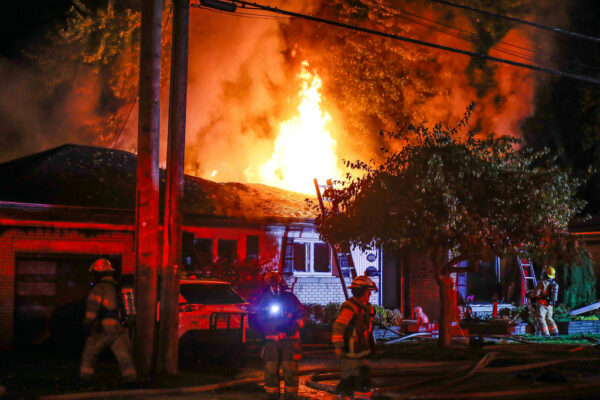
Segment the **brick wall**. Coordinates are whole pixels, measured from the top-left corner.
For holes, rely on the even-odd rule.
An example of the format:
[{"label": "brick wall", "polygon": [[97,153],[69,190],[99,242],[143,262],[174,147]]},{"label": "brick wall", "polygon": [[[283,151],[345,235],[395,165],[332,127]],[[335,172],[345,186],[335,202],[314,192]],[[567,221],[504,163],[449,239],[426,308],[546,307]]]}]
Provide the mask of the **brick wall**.
[{"label": "brick wall", "polygon": [[423,310],[428,316],[431,321],[439,319],[440,306],[438,285],[434,278],[434,269],[427,257],[424,255],[412,253],[408,257],[408,265],[410,269],[410,280],[409,284],[410,296],[410,306],[412,311],[417,306],[421,306]]},{"label": "brick wall", "polygon": [[73,229],[35,228],[9,228],[0,233],[0,349],[7,349],[11,347],[13,339],[14,302],[15,290],[15,263],[17,254],[39,254],[43,253],[62,254],[113,254],[122,256],[122,272],[134,274],[135,264],[135,258],[133,233],[125,231],[85,231]]},{"label": "brick wall", "polygon": [[[324,305],[333,302],[342,304],[345,300],[343,290],[340,281],[338,277],[307,277],[293,277],[287,280],[289,286],[297,278],[297,281],[294,287],[294,293],[303,304],[320,304]],[[373,293],[370,300],[371,304],[379,304],[378,293]],[[379,288],[379,277],[370,277],[375,283]],[[350,285],[351,279],[346,278],[346,286]],[[349,296],[351,296],[350,290],[348,289]]]}]

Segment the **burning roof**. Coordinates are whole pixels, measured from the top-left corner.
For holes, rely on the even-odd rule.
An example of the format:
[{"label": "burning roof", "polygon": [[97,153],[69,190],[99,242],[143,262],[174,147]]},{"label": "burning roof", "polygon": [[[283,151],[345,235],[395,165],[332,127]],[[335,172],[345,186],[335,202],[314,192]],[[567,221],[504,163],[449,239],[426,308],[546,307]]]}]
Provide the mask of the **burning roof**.
[{"label": "burning roof", "polygon": [[[0,164],[0,201],[109,209],[135,209],[136,155],[125,151],[96,147],[67,144],[49,150]],[[188,216],[237,218],[252,220],[304,219],[317,217],[306,205],[305,199],[309,196],[259,184],[219,183],[186,175],[184,191],[184,214]],[[165,171],[161,169],[160,174],[161,204],[164,196]]]}]

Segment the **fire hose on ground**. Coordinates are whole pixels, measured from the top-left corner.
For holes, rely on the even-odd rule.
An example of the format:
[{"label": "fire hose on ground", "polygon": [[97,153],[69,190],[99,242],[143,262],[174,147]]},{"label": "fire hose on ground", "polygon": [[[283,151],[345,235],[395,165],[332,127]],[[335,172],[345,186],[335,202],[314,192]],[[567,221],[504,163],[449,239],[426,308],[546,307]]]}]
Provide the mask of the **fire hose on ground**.
[{"label": "fire hose on ground", "polygon": [[[511,373],[541,368],[571,362],[600,361],[600,357],[586,357],[572,358],[572,354],[583,349],[583,347],[563,344],[552,345],[553,352],[552,356],[556,357],[562,350],[568,357],[501,367],[489,367],[491,361],[505,359],[528,359],[536,355],[539,350],[549,350],[547,345],[532,343],[483,346],[485,350],[493,350],[475,364],[471,361],[399,362],[389,362],[373,366],[371,377],[415,377],[409,382],[378,388],[372,391],[372,397],[415,399],[427,399],[438,398],[442,399],[520,397],[548,393],[555,395],[566,395],[593,388],[600,387],[600,382],[586,383],[562,384],[537,388],[479,392],[453,392],[449,389],[472,378],[476,375]],[[39,400],[68,400],[109,398],[123,396],[145,396],[209,392],[249,384],[258,384],[262,382],[263,377],[252,377],[193,387],[136,389],[96,392],[75,393],[41,396]],[[310,375],[305,384],[308,388],[334,393],[335,385],[322,382],[339,379],[340,372],[338,367],[302,369],[300,375]],[[306,356],[332,354],[332,349],[327,344],[318,346],[306,346],[321,349],[304,352]],[[429,333],[423,332],[394,339],[392,343],[413,338],[419,338]],[[422,387],[429,384],[442,381],[439,385]],[[490,337],[502,339],[513,339],[498,336],[490,335]]]}]

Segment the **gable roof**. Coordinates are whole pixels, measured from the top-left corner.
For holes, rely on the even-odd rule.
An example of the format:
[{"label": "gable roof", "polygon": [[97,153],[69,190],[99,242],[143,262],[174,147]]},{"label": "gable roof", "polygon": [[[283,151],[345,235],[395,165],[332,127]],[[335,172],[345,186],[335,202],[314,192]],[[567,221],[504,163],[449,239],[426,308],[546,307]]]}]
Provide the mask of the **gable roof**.
[{"label": "gable roof", "polygon": [[[62,146],[0,164],[0,201],[109,209],[135,209],[136,176],[137,158],[135,154],[125,151],[96,147],[67,144]],[[305,200],[309,196],[259,184],[220,183],[185,175],[183,210],[185,216],[240,218],[249,220],[306,219],[316,218],[316,214],[307,207]],[[161,204],[163,204],[165,180],[165,171],[160,169],[160,188]]]}]

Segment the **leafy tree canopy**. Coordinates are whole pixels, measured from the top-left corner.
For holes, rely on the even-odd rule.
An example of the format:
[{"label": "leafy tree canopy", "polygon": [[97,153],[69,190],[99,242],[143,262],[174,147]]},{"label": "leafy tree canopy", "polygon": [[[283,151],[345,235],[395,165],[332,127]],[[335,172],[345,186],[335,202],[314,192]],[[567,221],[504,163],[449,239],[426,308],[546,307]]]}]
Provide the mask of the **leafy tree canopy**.
[{"label": "leafy tree canopy", "polygon": [[[358,174],[347,178],[330,196],[342,212],[325,214],[317,219],[318,230],[323,239],[335,243],[345,242],[367,248],[375,244],[393,248],[404,246],[427,254],[435,270],[435,278],[439,285],[442,310],[440,318],[440,341],[449,345],[449,330],[452,311],[447,309],[450,302],[451,283],[449,275],[458,261],[487,259],[494,255],[503,256],[527,251],[532,254],[543,252],[557,260],[573,257],[577,241],[567,231],[567,224],[585,205],[573,196],[581,183],[553,161],[544,159],[545,154],[516,148],[520,140],[506,136],[476,139],[473,132],[463,133],[473,109],[471,104],[457,128],[450,129],[439,123],[432,128],[422,125],[399,126],[395,131],[380,133],[398,142],[398,150],[391,151],[384,149],[385,160],[379,164],[358,161],[346,163]],[[448,261],[448,254],[455,255]]]},{"label": "leafy tree canopy", "polygon": [[446,249],[465,259],[478,259],[489,252],[501,256],[526,250],[534,252],[555,250],[558,257],[570,239],[566,226],[583,206],[583,202],[574,198],[575,191],[582,181],[571,177],[566,170],[543,158],[546,154],[515,149],[520,140],[506,136],[497,137],[492,135],[485,139],[476,139],[471,131],[464,136],[459,131],[465,127],[474,105],[472,105],[457,128],[449,129],[438,123],[431,129],[424,125],[399,127],[395,132],[380,132],[402,143],[399,151],[386,151],[386,160],[378,165],[360,161],[347,163],[349,167],[363,174],[342,182],[343,188],[334,191],[333,198],[344,212],[338,214],[330,214],[318,219],[319,229],[324,238],[335,242],[346,241],[365,247],[373,244],[394,247],[406,245],[441,257]]}]

